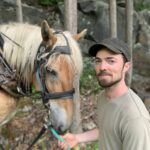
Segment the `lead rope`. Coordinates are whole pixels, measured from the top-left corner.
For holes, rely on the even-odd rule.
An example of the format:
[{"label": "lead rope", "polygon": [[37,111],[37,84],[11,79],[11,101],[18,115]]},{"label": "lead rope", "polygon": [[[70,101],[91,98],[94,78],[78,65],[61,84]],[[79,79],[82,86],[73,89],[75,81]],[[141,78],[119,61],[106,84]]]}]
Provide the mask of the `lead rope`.
[{"label": "lead rope", "polygon": [[40,138],[46,131],[46,129],[49,129],[55,138],[61,142],[65,142],[68,146],[67,150],[71,150],[69,145],[56,131],[53,127],[47,124],[44,124],[44,125],[39,133],[32,143],[31,143],[27,149],[28,150],[30,150],[32,147]]},{"label": "lead rope", "polygon": [[69,144],[58,134],[54,128],[51,127],[49,128],[55,138],[59,140],[61,142],[62,142],[66,143],[68,147],[67,150],[71,150]]},{"label": "lead rope", "polygon": [[49,123],[47,119],[45,119],[44,127],[47,129],[49,129],[55,138],[61,142],[62,142],[66,143],[68,147],[67,150],[71,150],[69,144],[60,136],[52,126],[50,122]]},{"label": "lead rope", "polygon": [[[68,147],[67,150],[71,150],[71,149],[68,143],[58,134],[54,128],[51,127],[49,128],[55,138],[56,138],[61,142],[62,142],[66,143]],[[75,150],[79,150],[79,147],[77,146],[73,149]]]}]

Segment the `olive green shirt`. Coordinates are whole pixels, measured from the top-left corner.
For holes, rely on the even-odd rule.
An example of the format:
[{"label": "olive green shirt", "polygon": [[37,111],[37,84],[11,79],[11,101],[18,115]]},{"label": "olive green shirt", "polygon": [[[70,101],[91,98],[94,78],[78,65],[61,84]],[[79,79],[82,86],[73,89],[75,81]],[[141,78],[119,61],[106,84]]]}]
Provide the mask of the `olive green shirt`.
[{"label": "olive green shirt", "polygon": [[150,150],[150,117],[148,112],[145,106],[140,98],[130,89],[129,88],[128,92],[117,98],[110,101],[105,97],[105,92],[103,91],[100,95],[98,102],[98,118],[99,136],[100,134],[99,143],[99,149],[102,150]]}]

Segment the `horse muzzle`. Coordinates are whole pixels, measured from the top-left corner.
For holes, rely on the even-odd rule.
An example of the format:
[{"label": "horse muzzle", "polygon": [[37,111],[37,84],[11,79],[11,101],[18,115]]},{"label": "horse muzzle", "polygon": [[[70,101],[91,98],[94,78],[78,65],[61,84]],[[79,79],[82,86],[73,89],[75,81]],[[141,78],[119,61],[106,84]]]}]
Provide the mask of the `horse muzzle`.
[{"label": "horse muzzle", "polygon": [[60,108],[55,101],[50,100],[46,105],[46,107],[48,110],[48,114],[46,120],[45,118],[45,123],[49,126],[53,127],[59,134],[62,134],[66,132],[66,130],[68,130],[72,122],[72,119],[71,121],[72,117],[71,119],[68,119],[68,115],[66,111],[65,112],[64,108]]}]

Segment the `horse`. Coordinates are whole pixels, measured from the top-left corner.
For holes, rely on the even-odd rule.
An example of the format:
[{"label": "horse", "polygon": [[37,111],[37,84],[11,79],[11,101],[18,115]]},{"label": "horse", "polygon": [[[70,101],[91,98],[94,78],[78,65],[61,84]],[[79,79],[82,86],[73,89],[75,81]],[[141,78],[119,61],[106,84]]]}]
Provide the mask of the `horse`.
[{"label": "horse", "polygon": [[16,82],[12,81],[0,84],[0,125],[2,125],[10,120],[15,114],[17,105],[22,96],[31,95],[33,87],[36,91],[41,93],[41,98],[45,107],[49,110],[50,114],[48,118],[48,122],[59,132],[63,132],[67,130],[71,126],[73,119],[73,101],[76,90],[75,84],[79,78],[83,69],[82,56],[81,50],[79,45],[78,40],[82,39],[86,33],[86,29],[79,33],[74,35],[67,31],[58,31],[50,27],[47,20],[42,21],[41,26],[33,25],[26,23],[14,23],[4,24],[0,25],[0,52],[5,61],[5,65],[10,69],[12,75],[15,74],[13,78]]}]

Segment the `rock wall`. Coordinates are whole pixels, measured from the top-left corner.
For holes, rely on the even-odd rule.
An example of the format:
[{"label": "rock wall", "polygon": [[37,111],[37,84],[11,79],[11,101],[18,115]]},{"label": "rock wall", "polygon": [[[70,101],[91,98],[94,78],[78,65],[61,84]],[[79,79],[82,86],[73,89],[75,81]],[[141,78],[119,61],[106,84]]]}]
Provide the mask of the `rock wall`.
[{"label": "rock wall", "polygon": [[[89,29],[86,38],[89,40],[84,40],[80,43],[82,48],[83,56],[86,56],[88,48],[96,41],[99,41],[107,37],[109,37],[110,33],[109,28],[109,8],[108,1],[92,0],[83,0],[78,2],[78,30],[80,31],[85,28]],[[138,81],[143,80],[150,77],[150,39],[150,10],[145,10],[138,12],[134,11],[133,24],[133,66],[134,64],[133,75],[133,84]],[[23,13],[23,18],[24,22],[28,22],[34,24],[40,24],[43,19],[46,19],[53,28],[58,29],[64,29],[64,7],[62,3],[60,3],[55,7],[33,7],[36,5],[29,6],[28,3],[22,3]],[[16,8],[14,0],[0,0],[0,24],[5,23],[12,21],[16,21]],[[123,4],[123,0],[118,0],[117,15],[117,23],[118,37],[123,40],[125,40],[125,9]],[[143,78],[134,77],[137,74]],[[23,2],[29,2],[31,5],[31,1],[24,0]],[[140,97],[144,98],[145,94]],[[139,0],[134,3],[140,2]],[[135,84],[133,88],[136,88]],[[36,1],[32,1],[32,3]],[[143,83],[143,81],[140,82]]]}]

